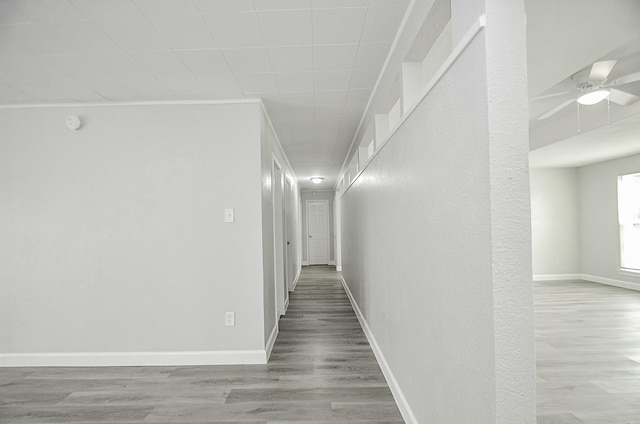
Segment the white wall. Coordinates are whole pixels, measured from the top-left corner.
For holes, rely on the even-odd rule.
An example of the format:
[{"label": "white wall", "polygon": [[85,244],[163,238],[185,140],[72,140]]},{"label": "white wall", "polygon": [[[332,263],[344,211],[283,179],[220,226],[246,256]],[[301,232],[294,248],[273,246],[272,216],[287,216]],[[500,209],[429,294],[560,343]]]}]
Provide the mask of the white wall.
[{"label": "white wall", "polygon": [[578,172],[576,168],[540,168],[531,170],[531,184],[532,248],[532,266],[534,279],[554,279],[566,277],[575,278],[580,272],[580,238],[578,202]]},{"label": "white wall", "polygon": [[[261,118],[261,152],[262,192],[261,201],[262,223],[263,274],[264,317],[264,333],[265,341],[269,343],[269,338],[275,336],[274,329],[277,333],[275,294],[274,253],[274,234],[272,166],[274,157],[282,168],[282,172],[293,181],[292,188],[291,205],[288,206],[293,210],[292,216],[299,220],[300,212],[298,208],[299,202],[299,191],[294,173],[271,125],[268,116],[262,111]],[[296,271],[300,269],[300,247],[296,241],[299,240],[299,234],[294,234],[292,238],[294,245],[292,250],[296,253],[294,258]],[[299,228],[299,224],[297,221],[292,227]]]},{"label": "white wall", "polygon": [[607,283],[616,282],[625,282],[640,288],[640,278],[619,274],[620,256],[619,228],[617,210],[617,176],[625,174],[640,172],[640,155],[631,156],[583,167],[578,170],[579,186],[580,234],[581,270],[584,278]]},{"label": "white wall", "polygon": [[[340,200],[342,236],[342,267],[345,280],[379,354],[408,423],[535,423],[534,343],[532,314],[530,220],[527,154],[527,111],[523,5],[518,2],[487,2],[452,2],[454,45],[485,10],[488,26],[466,49],[443,78],[386,143]],[[408,29],[420,26],[410,22]],[[413,19],[425,18],[414,13]]]},{"label": "white wall", "polygon": [[301,207],[302,239],[302,257],[304,262],[308,264],[309,263],[308,250],[308,241],[307,214],[306,202],[309,200],[327,200],[329,204],[329,235],[330,261],[335,262],[334,212],[334,206],[335,192],[323,190],[322,191],[306,190],[302,190],[300,194],[302,202]]},{"label": "white wall", "polygon": [[[237,350],[248,354],[241,361],[264,357],[263,267],[261,199],[260,103],[219,105],[173,105],[0,109],[0,340],[0,360],[9,360],[7,354],[56,353],[48,361],[81,361],[64,357],[65,353],[97,352],[114,354],[94,361],[149,363],[155,360],[133,353],[193,352],[196,363],[232,360]],[[80,116],[85,124],[77,133],[65,128],[65,118],[72,113]],[[224,312],[236,311],[236,327],[224,327]],[[235,208],[236,223],[223,223],[224,208]],[[170,355],[155,361],[176,363],[191,360]],[[123,360],[118,353],[134,356]]]}]

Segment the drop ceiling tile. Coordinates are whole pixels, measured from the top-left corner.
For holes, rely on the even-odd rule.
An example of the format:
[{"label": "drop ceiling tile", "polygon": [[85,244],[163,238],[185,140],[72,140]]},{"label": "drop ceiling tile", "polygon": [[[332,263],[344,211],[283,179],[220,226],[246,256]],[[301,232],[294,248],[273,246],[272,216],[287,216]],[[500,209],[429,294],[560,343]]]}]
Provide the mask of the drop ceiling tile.
[{"label": "drop ceiling tile", "polygon": [[135,18],[142,17],[137,7],[129,0],[69,0],[83,15],[90,19],[112,19]]},{"label": "drop ceiling tile", "polygon": [[133,55],[134,59],[153,75],[163,75],[186,76],[191,75],[191,73],[176,54],[171,51],[156,51],[154,52],[138,52]]},{"label": "drop ceiling tile", "polygon": [[356,69],[367,68],[376,68],[381,69],[389,52],[391,44],[390,42],[384,42],[382,43],[362,43],[359,47],[355,65]]},{"label": "drop ceiling tile", "polygon": [[173,94],[179,98],[202,98],[207,97],[208,93],[200,81],[192,75],[179,76],[171,75],[158,75],[158,80],[168,88]]},{"label": "drop ceiling tile", "polygon": [[229,98],[229,96],[238,98],[242,97],[243,92],[234,75],[232,74],[199,74],[197,77],[207,92],[217,98],[223,97],[225,98]]},{"label": "drop ceiling tile", "polygon": [[372,89],[377,81],[380,70],[378,69],[356,69],[353,74],[350,89]]},{"label": "drop ceiling tile", "polygon": [[71,54],[75,53],[70,47],[53,37],[43,27],[38,24],[22,24],[20,25],[8,25],[2,27],[2,31],[1,44],[5,43],[14,44],[29,53],[36,56],[47,55],[58,55]]},{"label": "drop ceiling tile", "polygon": [[59,79],[64,79],[69,78],[69,76],[53,67],[42,59],[31,56],[24,55],[4,59],[3,61],[13,69],[23,75],[28,79],[31,79],[46,82]]},{"label": "drop ceiling tile", "polygon": [[273,73],[238,73],[236,76],[242,88],[245,93],[277,92],[278,90],[277,84]]},{"label": "drop ceiling tile", "polygon": [[220,48],[261,47],[265,45],[256,12],[241,12],[239,13],[231,13],[209,14],[203,15],[206,23],[214,37],[217,44]]},{"label": "drop ceiling tile", "polygon": [[340,44],[359,43],[367,8],[335,8],[333,9],[318,9],[313,11],[313,39],[315,44]]},{"label": "drop ceiling tile", "polygon": [[31,23],[34,21],[31,19],[11,2],[7,1],[0,1],[0,25],[9,24],[18,24]]},{"label": "drop ceiling tile", "polygon": [[368,101],[372,91],[371,89],[355,89],[353,90],[349,90],[347,97],[347,103],[352,104],[366,104]]},{"label": "drop ceiling tile", "polygon": [[85,56],[74,54],[76,55],[52,56],[43,57],[42,61],[49,64],[63,73],[68,76],[79,79],[100,78],[108,78],[109,76],[106,72],[86,57]]},{"label": "drop ceiling tile", "polygon": [[288,72],[313,71],[313,48],[310,46],[294,46],[292,47],[269,47],[268,52],[274,72]]},{"label": "drop ceiling tile", "polygon": [[21,74],[9,66],[8,64],[0,62],[0,82],[10,82],[25,79],[25,76]]},{"label": "drop ceiling tile", "polygon": [[198,12],[192,0],[133,0],[133,2],[143,14],[147,16],[158,15],[172,15],[193,14],[197,14]]},{"label": "drop ceiling tile", "polygon": [[188,49],[200,49],[215,48],[216,44],[200,15],[155,15],[147,17],[152,25],[172,48],[177,50]]},{"label": "drop ceiling tile", "polygon": [[400,23],[404,14],[404,10],[398,6],[390,7],[370,7],[367,13],[362,33],[361,42],[388,42],[394,40]]},{"label": "drop ceiling tile", "polygon": [[287,10],[306,9],[310,9],[312,4],[311,0],[253,0],[256,10]]},{"label": "drop ceiling tile", "polygon": [[125,85],[130,88],[143,98],[152,97],[156,98],[160,96],[167,96],[172,95],[171,91],[154,77],[123,76],[116,78]]},{"label": "drop ceiling tile", "polygon": [[129,52],[144,51],[170,50],[168,45],[154,28],[153,29],[144,17],[136,18],[108,20],[101,20],[95,21],[95,24],[108,36],[122,48]]},{"label": "drop ceiling tile", "polygon": [[369,0],[369,5],[370,7],[395,5],[399,6],[403,9],[401,10],[406,10],[406,8],[409,2],[409,0]]},{"label": "drop ceiling tile", "polygon": [[33,97],[26,93],[6,83],[0,83],[0,101],[4,102],[21,101],[29,101],[33,99]]},{"label": "drop ceiling tile", "polygon": [[333,71],[329,72],[314,72],[314,85],[316,91],[343,91],[348,89],[351,79],[352,71]]},{"label": "drop ceiling tile", "polygon": [[267,46],[288,46],[311,45],[313,41],[312,36],[312,16],[310,8],[305,10],[293,10],[271,11],[259,12],[258,16],[265,42]]},{"label": "drop ceiling tile", "polygon": [[73,79],[62,79],[53,81],[49,84],[54,90],[58,91],[74,101],[86,101],[103,100],[103,98],[95,92],[84,85],[77,80]]},{"label": "drop ceiling tile", "polygon": [[94,22],[86,21],[62,22],[42,23],[44,28],[71,48],[77,53],[87,54],[94,57],[104,55],[124,54],[124,50],[95,26]]},{"label": "drop ceiling tile", "polygon": [[133,91],[120,82],[112,78],[102,78],[98,79],[92,79],[80,80],[80,82],[94,91],[104,98],[112,100],[127,99],[134,99],[139,97],[137,93]]},{"label": "drop ceiling tile", "polygon": [[367,7],[369,3],[369,0],[313,0],[312,5],[314,9],[339,8],[364,7]]},{"label": "drop ceiling tile", "polygon": [[193,74],[211,74],[230,73],[231,70],[225,59],[219,50],[215,49],[208,49],[206,50],[190,50],[176,51],[176,53]]},{"label": "drop ceiling tile", "polygon": [[33,22],[54,21],[61,21],[82,20],[86,18],[72,5],[65,0],[50,1],[34,0],[12,0],[11,3],[22,12],[30,18]]},{"label": "drop ceiling tile", "polygon": [[346,102],[348,91],[317,92],[315,93],[314,100],[314,105],[342,105]]},{"label": "drop ceiling tile", "polygon": [[0,37],[0,58],[4,58],[19,57],[29,54],[23,49],[19,47],[9,40],[2,37]]},{"label": "drop ceiling tile", "polygon": [[213,13],[226,12],[249,11],[254,10],[253,0],[194,0],[195,4],[201,13]]},{"label": "drop ceiling tile", "polygon": [[60,101],[69,100],[69,98],[61,93],[38,81],[29,80],[15,81],[12,86],[36,99],[39,99],[51,101]]},{"label": "drop ceiling tile", "polygon": [[314,87],[313,72],[295,72],[293,73],[276,73],[275,75],[279,90],[282,93],[309,92],[312,92]]},{"label": "drop ceiling tile", "polygon": [[123,54],[108,55],[96,55],[91,57],[92,61],[110,75],[116,77],[127,76],[145,78],[152,78],[151,73],[129,55],[122,53]]},{"label": "drop ceiling tile", "polygon": [[220,51],[231,68],[232,72],[237,73],[268,72],[272,72],[270,61],[266,48],[246,48],[242,49],[225,49]]},{"label": "drop ceiling tile", "polygon": [[299,112],[300,106],[305,105],[313,105],[314,95],[313,91],[308,93],[282,93],[281,96],[283,106],[288,107],[292,107]]},{"label": "drop ceiling tile", "polygon": [[313,47],[314,71],[325,71],[348,70],[353,69],[358,49],[358,44],[344,44],[342,45],[317,45]]}]

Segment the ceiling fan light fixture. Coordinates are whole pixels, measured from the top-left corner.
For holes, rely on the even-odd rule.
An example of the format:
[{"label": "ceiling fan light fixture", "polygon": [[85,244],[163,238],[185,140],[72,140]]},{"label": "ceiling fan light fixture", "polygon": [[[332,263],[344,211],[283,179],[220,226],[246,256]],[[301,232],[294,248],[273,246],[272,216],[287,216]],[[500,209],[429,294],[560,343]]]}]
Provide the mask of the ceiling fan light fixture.
[{"label": "ceiling fan light fixture", "polygon": [[578,97],[577,102],[583,105],[593,105],[598,103],[605,99],[610,95],[610,91],[606,89],[597,89],[599,90],[592,91],[584,94]]},{"label": "ceiling fan light fixture", "polygon": [[322,177],[313,177],[309,179],[315,184],[320,184],[325,179]]}]

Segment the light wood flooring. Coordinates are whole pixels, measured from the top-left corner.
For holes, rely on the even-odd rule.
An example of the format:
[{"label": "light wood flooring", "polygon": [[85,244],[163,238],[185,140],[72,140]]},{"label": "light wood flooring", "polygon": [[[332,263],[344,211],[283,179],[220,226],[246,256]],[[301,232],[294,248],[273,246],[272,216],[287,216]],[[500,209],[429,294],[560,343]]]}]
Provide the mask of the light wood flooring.
[{"label": "light wood flooring", "polygon": [[197,423],[310,424],[403,423],[401,416],[333,267],[305,267],[295,292],[291,294],[289,310],[280,322],[280,332],[268,365],[244,366],[142,367],[71,368],[0,368],[0,423],[22,424],[29,423],[98,423],[125,424],[158,423],[193,424]]},{"label": "light wood flooring", "polygon": [[537,365],[537,404],[538,424],[640,424],[640,292],[582,281],[535,282],[535,302]]}]

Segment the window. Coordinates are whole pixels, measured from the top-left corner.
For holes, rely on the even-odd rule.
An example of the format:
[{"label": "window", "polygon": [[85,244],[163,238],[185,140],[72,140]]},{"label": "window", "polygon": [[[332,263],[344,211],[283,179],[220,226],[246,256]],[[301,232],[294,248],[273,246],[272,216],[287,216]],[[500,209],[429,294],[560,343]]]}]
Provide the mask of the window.
[{"label": "window", "polygon": [[621,271],[634,272],[640,273],[640,173],[619,176],[618,181],[618,207],[620,230],[621,256]]}]

